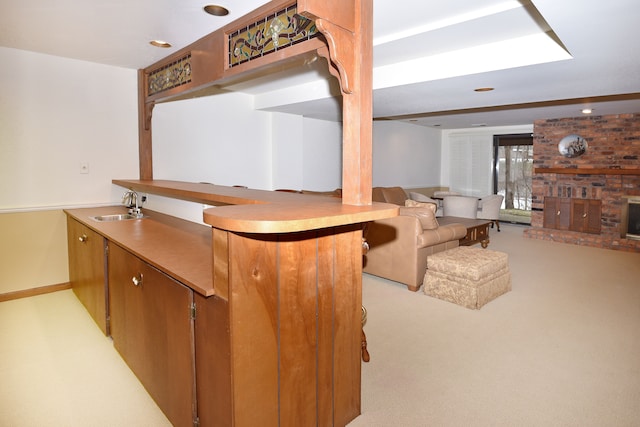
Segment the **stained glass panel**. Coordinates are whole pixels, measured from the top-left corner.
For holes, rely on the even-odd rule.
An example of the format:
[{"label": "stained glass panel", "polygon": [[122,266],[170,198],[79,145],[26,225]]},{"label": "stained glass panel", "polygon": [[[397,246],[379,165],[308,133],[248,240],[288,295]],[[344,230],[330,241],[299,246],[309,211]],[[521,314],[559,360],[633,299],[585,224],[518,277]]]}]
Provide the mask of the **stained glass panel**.
[{"label": "stained glass panel", "polygon": [[229,34],[229,66],[232,67],[312,38],[319,34],[313,21],[297,14],[297,5],[294,4],[266,17],[259,21]]}]

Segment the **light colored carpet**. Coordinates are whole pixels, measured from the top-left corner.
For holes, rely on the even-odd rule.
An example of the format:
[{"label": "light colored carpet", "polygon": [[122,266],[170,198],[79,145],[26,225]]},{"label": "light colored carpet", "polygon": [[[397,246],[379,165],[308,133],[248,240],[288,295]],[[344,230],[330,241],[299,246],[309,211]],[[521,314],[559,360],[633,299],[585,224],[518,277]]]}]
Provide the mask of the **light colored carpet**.
[{"label": "light colored carpet", "polygon": [[372,276],[364,276],[363,299],[368,311],[367,334],[371,361],[362,367],[362,415],[351,423],[349,427],[402,426],[640,426],[640,255],[522,238],[524,227],[504,225],[500,233],[492,229],[490,249],[509,253],[513,290],[477,310],[471,310],[418,293],[411,293],[399,284]]},{"label": "light colored carpet", "polygon": [[[501,234],[492,229],[490,248],[509,253],[514,289],[476,311],[411,292],[396,283],[365,274],[362,294],[368,311],[367,334],[372,361],[362,365],[362,414],[349,427],[407,426],[640,426],[640,255],[521,238],[523,226],[503,225]],[[0,426],[165,426],[169,423],[113,348],[111,341],[103,336],[70,290],[0,303]]]}]

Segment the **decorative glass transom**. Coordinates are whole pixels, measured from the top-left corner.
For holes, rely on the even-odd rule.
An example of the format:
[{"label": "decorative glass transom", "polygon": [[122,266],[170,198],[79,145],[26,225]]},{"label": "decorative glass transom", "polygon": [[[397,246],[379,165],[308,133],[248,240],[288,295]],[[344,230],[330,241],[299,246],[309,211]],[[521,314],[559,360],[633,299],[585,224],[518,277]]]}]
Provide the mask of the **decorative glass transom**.
[{"label": "decorative glass transom", "polygon": [[228,35],[229,47],[229,68],[240,64],[315,37],[319,34],[313,21],[297,14],[297,5],[294,4],[266,17],[259,21],[234,32]]},{"label": "decorative glass transom", "polygon": [[151,72],[148,77],[148,95],[153,95],[160,92],[191,82],[192,73],[191,64],[191,54],[187,54],[186,56]]}]

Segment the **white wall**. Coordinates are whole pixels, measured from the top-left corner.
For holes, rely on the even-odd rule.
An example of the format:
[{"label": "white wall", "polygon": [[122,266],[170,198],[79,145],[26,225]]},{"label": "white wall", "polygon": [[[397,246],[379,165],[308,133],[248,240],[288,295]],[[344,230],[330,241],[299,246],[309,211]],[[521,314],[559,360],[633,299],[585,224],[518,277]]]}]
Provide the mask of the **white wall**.
[{"label": "white wall", "polygon": [[[120,202],[120,188],[111,184],[113,178],[138,177],[137,71],[0,47],[0,293],[24,290],[68,281],[66,220],[61,208],[66,207]],[[80,163],[88,164],[88,174],[80,174]]]},{"label": "white wall", "polygon": [[272,137],[273,145],[272,162],[273,189],[300,189],[304,188],[304,126],[305,120],[302,116],[280,113],[272,113]]},{"label": "white wall", "polygon": [[[138,177],[136,71],[12,49],[0,47],[0,164],[0,211],[111,202],[119,197],[111,183],[111,178]],[[81,162],[88,164],[89,174],[80,173]]]},{"label": "white wall", "polygon": [[[154,178],[206,182],[224,185],[245,185],[251,188],[271,190],[281,188],[326,191],[342,187],[342,123],[312,119],[290,114],[254,111],[250,96],[231,93],[222,95],[156,105],[153,115],[153,156]],[[399,185],[408,188],[440,185],[441,131],[405,123],[387,121],[373,123],[373,184],[379,186]],[[156,196],[149,195],[149,207],[154,206]]]},{"label": "white wall", "polygon": [[251,97],[237,92],[203,98],[156,105],[153,115],[153,158],[154,178],[210,182],[221,185],[243,185],[253,188],[269,190],[280,188],[320,190],[331,190],[340,186],[342,169],[342,128],[340,123],[311,119],[289,114],[254,111]]},{"label": "white wall", "polygon": [[373,125],[373,186],[401,186],[406,188],[440,186],[441,170],[441,131],[434,129],[402,122],[386,121],[376,121]]},{"label": "white wall", "polygon": [[[342,129],[339,123],[310,119],[295,115],[257,111],[253,107],[253,97],[238,93],[228,93],[219,95],[155,105],[152,126],[154,178],[198,182],[208,182],[220,185],[241,185],[257,189],[271,190],[281,188],[319,190],[331,190],[341,186]],[[203,205],[164,198],[149,193],[145,207],[201,223]]]},{"label": "white wall", "polygon": [[304,118],[303,161],[303,184],[301,188],[316,191],[329,191],[342,187],[342,124],[335,122]]},{"label": "white wall", "polygon": [[200,182],[204,181],[220,185],[241,185],[259,189],[270,189],[272,184],[271,173],[272,154],[271,141],[271,114],[253,110],[253,98],[236,92],[218,95],[160,104],[155,106],[152,119],[153,163],[154,178]]}]

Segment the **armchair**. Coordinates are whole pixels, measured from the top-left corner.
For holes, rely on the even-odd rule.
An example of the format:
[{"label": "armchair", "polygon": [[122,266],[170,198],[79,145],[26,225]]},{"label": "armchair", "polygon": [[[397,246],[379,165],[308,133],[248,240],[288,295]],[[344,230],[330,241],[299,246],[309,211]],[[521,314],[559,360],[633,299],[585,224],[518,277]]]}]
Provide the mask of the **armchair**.
[{"label": "armchair", "polygon": [[446,196],[458,196],[462,195],[458,192],[452,191],[434,191],[433,196],[439,198],[443,198]]},{"label": "armchair", "polygon": [[492,228],[495,223],[498,232],[500,231],[499,220],[500,210],[504,197],[503,195],[495,194],[493,195],[489,195],[484,197],[479,201],[477,215],[477,219],[484,219],[492,221]]},{"label": "armchair", "polygon": [[448,216],[477,219],[478,203],[478,198],[465,196],[445,196],[443,199],[443,204],[444,216]]}]

